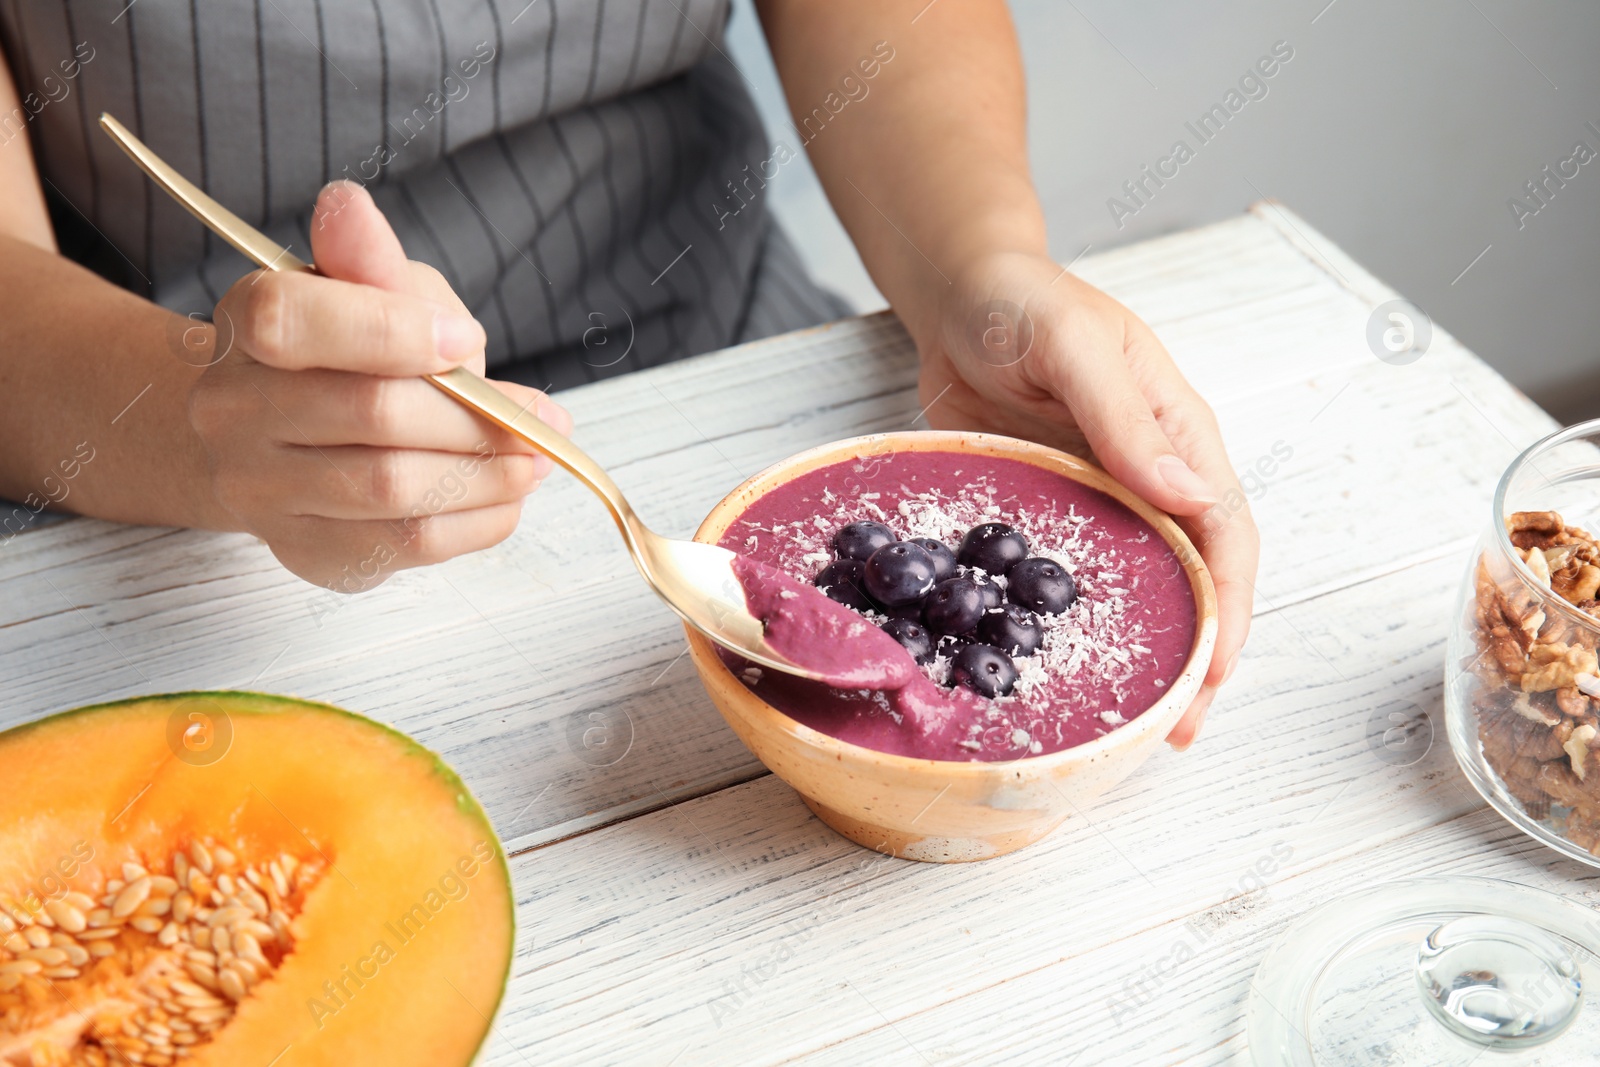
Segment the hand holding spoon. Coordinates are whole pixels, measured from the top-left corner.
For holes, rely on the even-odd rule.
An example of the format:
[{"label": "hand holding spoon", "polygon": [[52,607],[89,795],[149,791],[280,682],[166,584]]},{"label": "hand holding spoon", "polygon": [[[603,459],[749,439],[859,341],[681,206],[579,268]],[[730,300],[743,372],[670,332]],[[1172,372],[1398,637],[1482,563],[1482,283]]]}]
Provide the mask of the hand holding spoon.
[{"label": "hand holding spoon", "polygon": [[[654,592],[688,623],[719,644],[758,665],[842,687],[896,688],[910,679],[904,665],[913,663],[896,642],[857,615],[811,588],[717,546],[664,537],[645,526],[609,475],[581,449],[468,369],[459,367],[428,377],[429,382],[467,408],[531,444],[563,467],[604,501],[638,569]],[[101,114],[100,125],[151,179],[211,230],[264,270],[315,272],[313,267],[281,248],[184,178],[109,114]],[[759,618],[747,603],[745,582],[760,583],[767,591]],[[841,655],[839,640],[849,640],[854,654]],[[768,641],[769,624],[781,650]]]}]

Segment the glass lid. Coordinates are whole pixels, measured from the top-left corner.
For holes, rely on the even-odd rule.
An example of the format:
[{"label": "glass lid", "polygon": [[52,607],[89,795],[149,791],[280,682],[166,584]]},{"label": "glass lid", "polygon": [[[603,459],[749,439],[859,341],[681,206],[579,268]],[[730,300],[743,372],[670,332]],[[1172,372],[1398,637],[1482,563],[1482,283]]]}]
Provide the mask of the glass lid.
[{"label": "glass lid", "polygon": [[1326,903],[1294,922],[1269,951],[1252,980],[1248,1008],[1248,1044],[1256,1067],[1324,1067],[1328,1065],[1424,1065],[1431,1067],[1600,1064],[1600,1011],[1587,987],[1600,984],[1600,915],[1571,899],[1506,881],[1468,876],[1409,880],[1372,886]]}]

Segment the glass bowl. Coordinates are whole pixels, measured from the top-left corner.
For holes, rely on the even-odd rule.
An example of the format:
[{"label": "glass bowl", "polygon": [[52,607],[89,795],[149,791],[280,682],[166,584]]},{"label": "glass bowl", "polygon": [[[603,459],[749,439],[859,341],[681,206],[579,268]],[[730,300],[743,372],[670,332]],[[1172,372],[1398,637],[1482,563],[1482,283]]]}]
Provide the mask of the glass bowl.
[{"label": "glass bowl", "polygon": [[1600,468],[1600,419],[1561,430],[1532,445],[1511,464],[1496,489],[1490,521],[1471,557],[1459,594],[1448,644],[1445,693],[1448,733],[1453,751],[1467,778],[1495,809],[1530,836],[1582,862],[1600,867],[1600,670],[1595,652],[1600,638]]},{"label": "glass bowl", "polygon": [[1600,919],[1585,905],[1561,895],[1497,879],[1455,876],[1408,880],[1363,887],[1325,903],[1290,924],[1267,953],[1250,984],[1246,1022],[1250,1059],[1256,1067],[1412,1067],[1565,1067],[1595,1063],[1600,1040],[1600,1014],[1590,990],[1600,979]]}]

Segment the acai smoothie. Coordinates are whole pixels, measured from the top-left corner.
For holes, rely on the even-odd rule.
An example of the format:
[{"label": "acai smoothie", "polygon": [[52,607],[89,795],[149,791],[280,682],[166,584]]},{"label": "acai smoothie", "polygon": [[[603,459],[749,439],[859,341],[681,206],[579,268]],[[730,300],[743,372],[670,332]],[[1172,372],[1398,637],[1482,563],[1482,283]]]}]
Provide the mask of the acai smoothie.
[{"label": "acai smoothie", "polygon": [[[1185,569],[1161,535],[1125,505],[1066,476],[1021,461],[952,451],[906,451],[844,461],[797,476],[756,499],[727,529],[720,544],[744,556],[739,575],[752,611],[766,622],[769,643],[786,647],[791,658],[827,666],[832,685],[761,669],[724,652],[740,680],[766,702],[804,725],[848,742],[892,754],[951,761],[1003,761],[1055,752],[1087,742],[1137,717],[1156,702],[1183,670],[1197,630],[1196,606]],[[818,607],[800,583],[819,589],[834,603]]]}]

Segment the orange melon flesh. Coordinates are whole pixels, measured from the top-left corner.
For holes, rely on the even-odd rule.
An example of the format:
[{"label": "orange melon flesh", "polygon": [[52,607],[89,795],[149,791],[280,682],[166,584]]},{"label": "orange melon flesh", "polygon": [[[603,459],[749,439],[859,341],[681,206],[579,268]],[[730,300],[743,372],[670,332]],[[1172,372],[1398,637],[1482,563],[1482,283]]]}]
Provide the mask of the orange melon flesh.
[{"label": "orange melon flesh", "polygon": [[[218,692],[154,697],[68,712],[0,735],[0,912],[0,932],[31,918],[51,931],[51,901],[111,900],[107,887],[122,888],[127,862],[170,877],[179,849],[233,852],[238,869],[292,856],[306,884],[281,902],[293,946],[270,952],[272,967],[237,1003],[224,1026],[165,1060],[160,1049],[144,1062],[301,1067],[371,1063],[390,1067],[468,1065],[486,1036],[506,982],[514,938],[512,895],[502,849],[483,811],[456,776],[432,753],[392,730],[333,707],[264,695]],[[84,966],[80,978],[32,976],[0,997],[0,1050],[10,1050],[41,1022],[47,981],[70,1028],[116,983],[118,956]],[[158,936],[125,927],[116,944],[129,944],[129,959],[166,960]],[[81,1046],[69,1058],[10,1061],[23,1064],[102,1062]],[[0,947],[0,972],[19,955]]]}]

